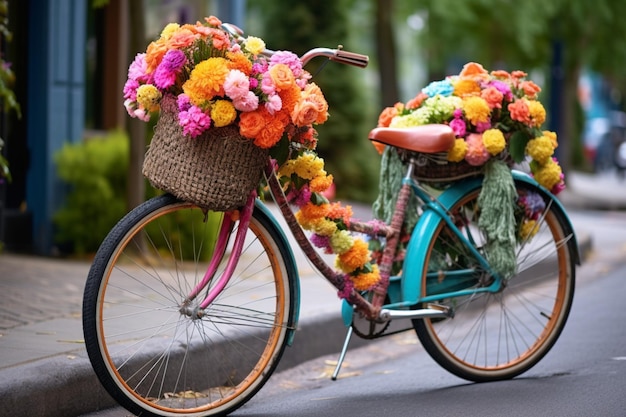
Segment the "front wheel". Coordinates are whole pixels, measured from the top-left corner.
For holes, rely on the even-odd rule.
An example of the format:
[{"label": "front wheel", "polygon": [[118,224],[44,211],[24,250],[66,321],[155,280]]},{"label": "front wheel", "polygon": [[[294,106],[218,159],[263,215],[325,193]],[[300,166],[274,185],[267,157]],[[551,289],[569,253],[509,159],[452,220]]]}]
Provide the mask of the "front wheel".
[{"label": "front wheel", "polygon": [[230,255],[238,222],[226,229],[233,233],[225,250],[215,251],[215,243],[224,218],[232,213],[207,213],[192,204],[179,201],[167,194],[145,202],[127,215],[110,233],[101,246],[90,269],[83,300],[83,323],[86,346],[91,363],[102,384],[116,401],[135,414],[145,416],[214,416],[225,415],[244,404],[262,387],[274,370],[283,352],[294,324],[294,268],[285,243],[267,216],[259,210],[254,211],[239,260],[230,281],[201,315],[191,314],[210,290],[205,288],[192,302],[184,300],[203,276],[211,259],[217,258],[221,265],[209,287],[213,287]]},{"label": "front wheel", "polygon": [[[473,257],[442,219],[428,245],[429,259],[425,268],[421,296],[436,296],[444,291],[470,290],[465,296],[438,299],[436,303],[449,306],[455,313],[453,318],[413,320],[413,325],[424,348],[439,365],[459,377],[476,382],[483,382],[513,378],[534,366],[553,346],[565,325],[573,299],[575,278],[576,242],[564,213],[551,198],[531,185],[523,182],[516,182],[517,194],[531,203],[536,211],[532,222],[523,211],[516,216],[520,224],[515,251],[517,262],[517,273],[509,279],[505,288],[499,292],[471,292],[472,288],[486,286],[490,283],[488,274],[479,267]],[[478,203],[479,188],[466,194],[449,210],[461,232],[482,252],[485,240],[478,227],[479,208]],[[460,281],[452,272],[475,269],[474,279]]]}]

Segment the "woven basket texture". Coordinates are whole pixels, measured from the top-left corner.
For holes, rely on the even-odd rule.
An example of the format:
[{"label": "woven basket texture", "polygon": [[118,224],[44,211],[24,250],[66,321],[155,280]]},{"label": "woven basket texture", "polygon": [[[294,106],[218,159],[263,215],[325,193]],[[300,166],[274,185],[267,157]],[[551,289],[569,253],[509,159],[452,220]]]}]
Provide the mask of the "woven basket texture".
[{"label": "woven basket texture", "polygon": [[268,160],[269,151],[255,146],[251,140],[241,137],[236,126],[213,128],[195,138],[184,136],[179,122],[175,97],[167,95],[161,101],[161,112],[152,141],[146,153],[143,165],[143,174],[155,188],[171,193],[182,200],[194,203],[201,207],[215,211],[229,211],[244,205],[251,191],[259,185],[263,170]]}]

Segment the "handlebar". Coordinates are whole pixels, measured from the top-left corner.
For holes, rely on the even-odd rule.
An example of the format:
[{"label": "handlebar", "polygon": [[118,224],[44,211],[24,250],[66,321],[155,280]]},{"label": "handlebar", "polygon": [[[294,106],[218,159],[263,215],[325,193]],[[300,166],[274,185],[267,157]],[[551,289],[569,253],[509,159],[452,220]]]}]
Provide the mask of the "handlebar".
[{"label": "handlebar", "polygon": [[[368,64],[370,58],[366,55],[360,54],[343,50],[343,46],[339,45],[337,49],[327,48],[315,48],[308,51],[300,57],[303,66],[305,65],[315,57],[322,56],[328,57],[329,60],[343,64],[355,66],[361,68],[365,68]],[[222,27],[232,34],[237,39],[243,41],[244,31],[235,25],[228,23],[223,23]],[[275,51],[267,49],[265,49],[262,54],[269,56],[273,55]]]}]

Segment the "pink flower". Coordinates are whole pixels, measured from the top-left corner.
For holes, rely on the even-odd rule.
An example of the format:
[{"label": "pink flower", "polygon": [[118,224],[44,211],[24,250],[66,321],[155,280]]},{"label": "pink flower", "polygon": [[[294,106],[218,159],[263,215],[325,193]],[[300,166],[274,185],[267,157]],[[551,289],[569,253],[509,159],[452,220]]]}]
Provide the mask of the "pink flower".
[{"label": "pink flower", "polygon": [[291,70],[295,78],[299,77],[303,74],[302,64],[300,60],[297,55],[292,52],[288,51],[276,51],[270,59],[270,65],[278,64],[281,63],[287,65]]},{"label": "pink flower", "polygon": [[268,96],[267,101],[265,104],[265,107],[270,114],[272,115],[276,112],[280,111],[282,108],[282,100],[278,94],[272,94]]},{"label": "pink flower", "polygon": [[190,98],[185,94],[180,94],[177,98],[177,106],[180,112],[181,111],[187,111],[192,105],[190,101]]},{"label": "pink flower", "polygon": [[187,61],[186,55],[182,51],[175,49],[166,52],[161,62],[156,69],[154,75],[154,81],[157,88],[164,90],[174,85],[178,74]]},{"label": "pink flower", "polygon": [[183,127],[183,133],[193,138],[197,137],[210,127],[211,121],[210,117],[206,114],[197,106],[191,106],[188,110],[179,112],[178,117],[180,126]]},{"label": "pink flower", "polygon": [[133,79],[128,79],[124,86],[123,90],[124,96],[125,99],[129,99],[133,101],[136,101],[137,89],[139,86],[139,82]]},{"label": "pink flower", "polygon": [[146,53],[141,53],[136,55],[135,59],[129,67],[128,74],[128,78],[137,81],[147,83],[151,77],[146,73],[147,69],[147,64],[145,60]]},{"label": "pink flower", "polygon": [[466,133],[466,126],[465,121],[459,118],[456,118],[451,121],[450,121],[449,125],[452,129],[456,137],[464,137]]},{"label": "pink flower", "polygon": [[483,143],[482,138],[482,134],[478,134],[472,133],[467,136],[466,140],[468,147],[465,159],[470,165],[475,166],[480,166],[487,162],[490,156]]},{"label": "pink flower", "polygon": [[224,90],[227,96],[229,96],[234,101],[245,96],[249,92],[250,84],[248,78],[242,71],[238,70],[231,70],[226,77],[224,84]]},{"label": "pink flower", "polygon": [[476,132],[478,133],[482,133],[487,130],[491,128],[491,123],[489,122],[478,122],[476,125]]},{"label": "pink flower", "polygon": [[259,101],[259,97],[255,95],[252,91],[247,91],[247,93],[240,97],[233,99],[233,104],[236,110],[243,112],[248,112],[256,110],[258,107]]},{"label": "pink flower", "polygon": [[268,95],[273,94],[276,92],[276,88],[271,78],[270,74],[266,72],[263,76],[261,83],[261,89],[263,93]]}]

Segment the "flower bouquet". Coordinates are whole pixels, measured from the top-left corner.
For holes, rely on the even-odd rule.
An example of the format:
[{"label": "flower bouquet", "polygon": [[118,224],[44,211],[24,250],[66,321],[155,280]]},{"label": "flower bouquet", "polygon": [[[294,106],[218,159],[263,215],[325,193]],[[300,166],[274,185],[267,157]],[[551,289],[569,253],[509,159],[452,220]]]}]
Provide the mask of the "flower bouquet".
[{"label": "flower bouquet", "polygon": [[491,159],[498,158],[510,164],[519,163],[529,157],[531,173],[539,183],[556,195],[564,188],[563,174],[558,162],[553,156],[557,143],[556,133],[539,129],[546,119],[546,112],[538,97],[541,88],[532,81],[526,79],[527,74],[521,71],[508,72],[500,70],[488,72],[478,63],[467,63],[459,74],[429,84],[414,98],[406,103],[399,103],[383,110],[379,117],[379,126],[400,128],[435,123],[447,124],[451,127],[457,138],[453,147],[444,155],[423,155],[424,162],[418,169],[417,176],[431,180],[454,179],[464,175],[472,175],[482,172],[482,167]]},{"label": "flower bouquet", "polygon": [[310,81],[310,75],[293,52],[277,51],[269,57],[264,55],[265,45],[262,39],[250,36],[246,38],[236,37],[224,28],[218,18],[211,16],[201,23],[180,25],[172,22],[166,26],[158,39],[149,44],[145,53],[138,54],[128,69],[128,79],[124,87],[124,104],[130,116],[148,121],[153,113],[160,113],[154,135],[144,162],[143,173],[155,187],[169,192],[182,199],[212,210],[227,211],[243,205],[251,191],[258,186],[271,149],[282,140],[308,143],[316,140],[313,124],[326,122],[328,106],[319,87]]}]

